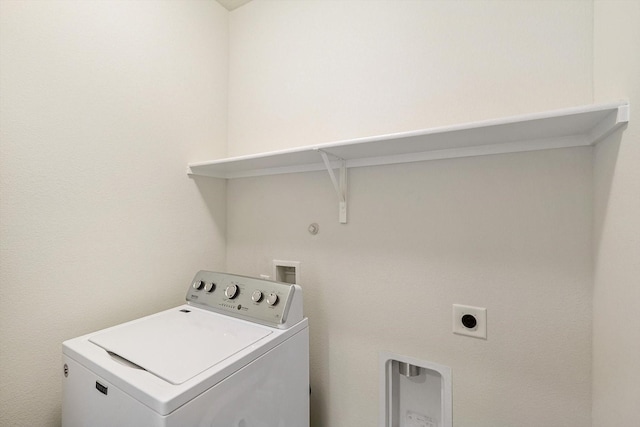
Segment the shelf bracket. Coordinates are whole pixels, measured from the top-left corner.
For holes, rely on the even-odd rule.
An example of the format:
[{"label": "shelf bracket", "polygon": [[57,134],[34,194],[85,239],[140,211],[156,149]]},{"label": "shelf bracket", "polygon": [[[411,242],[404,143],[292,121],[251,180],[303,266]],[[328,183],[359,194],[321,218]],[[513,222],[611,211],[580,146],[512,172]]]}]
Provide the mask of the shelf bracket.
[{"label": "shelf bracket", "polygon": [[[347,173],[346,160],[320,149],[317,149],[322,158],[338,197],[339,207],[339,221],[342,225],[347,223]],[[333,170],[334,169],[328,157],[330,155],[337,159],[340,163],[339,167],[340,171],[339,182]]]}]

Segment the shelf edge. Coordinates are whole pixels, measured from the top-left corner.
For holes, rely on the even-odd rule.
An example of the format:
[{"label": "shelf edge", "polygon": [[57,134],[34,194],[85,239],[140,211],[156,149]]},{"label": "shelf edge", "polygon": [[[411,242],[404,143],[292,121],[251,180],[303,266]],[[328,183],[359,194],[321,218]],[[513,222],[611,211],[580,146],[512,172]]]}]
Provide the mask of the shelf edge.
[{"label": "shelf edge", "polygon": [[619,101],[612,103],[584,106],[504,118],[480,121],[470,123],[354,139],[241,156],[210,161],[191,163],[187,166],[189,175],[229,179],[324,170],[325,166],[319,156],[317,163],[311,163],[238,171],[216,170],[215,166],[238,164],[248,161],[287,155],[303,154],[323,150],[330,153],[331,149],[380,141],[441,134],[508,125],[531,121],[558,118],[603,111],[611,110],[609,114],[598,122],[585,134],[578,133],[570,136],[562,136],[539,139],[530,139],[505,143],[491,144],[399,154],[395,155],[347,159],[347,167],[357,167],[414,162],[442,159],[532,151],[550,149],[594,145],[601,141],[629,122],[630,108],[628,101]]}]

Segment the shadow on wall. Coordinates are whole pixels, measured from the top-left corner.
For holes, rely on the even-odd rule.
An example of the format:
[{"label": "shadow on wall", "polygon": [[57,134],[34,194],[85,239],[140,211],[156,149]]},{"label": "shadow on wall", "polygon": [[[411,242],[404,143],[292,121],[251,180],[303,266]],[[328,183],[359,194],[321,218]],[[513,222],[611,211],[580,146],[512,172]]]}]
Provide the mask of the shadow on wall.
[{"label": "shadow on wall", "polygon": [[[206,205],[208,211],[216,226],[218,236],[222,237],[226,247],[226,211],[227,199],[226,195],[227,191],[227,182],[225,179],[197,176],[190,176],[201,194],[203,203]],[[224,264],[226,266],[226,260]]]},{"label": "shadow on wall", "polygon": [[600,248],[603,231],[603,225],[607,216],[607,211],[612,187],[623,133],[627,126],[624,127],[599,144],[594,149],[594,212],[594,248]]}]

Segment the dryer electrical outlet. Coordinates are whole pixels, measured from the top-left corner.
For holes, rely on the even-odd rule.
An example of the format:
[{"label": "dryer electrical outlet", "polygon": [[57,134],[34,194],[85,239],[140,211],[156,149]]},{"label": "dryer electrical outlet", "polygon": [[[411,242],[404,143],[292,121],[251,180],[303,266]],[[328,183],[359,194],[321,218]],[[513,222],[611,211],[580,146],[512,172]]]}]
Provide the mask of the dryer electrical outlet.
[{"label": "dryer electrical outlet", "polygon": [[487,323],[486,308],[477,307],[454,304],[453,307],[453,333],[456,334],[469,336],[478,338],[487,339]]}]

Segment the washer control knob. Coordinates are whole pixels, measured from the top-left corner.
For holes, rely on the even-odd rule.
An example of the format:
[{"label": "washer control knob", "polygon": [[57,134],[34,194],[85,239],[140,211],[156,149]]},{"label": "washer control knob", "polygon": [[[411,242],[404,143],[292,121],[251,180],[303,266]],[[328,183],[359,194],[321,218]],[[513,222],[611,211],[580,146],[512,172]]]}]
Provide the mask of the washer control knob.
[{"label": "washer control knob", "polygon": [[225,296],[230,299],[234,299],[238,294],[238,286],[234,284],[230,284],[232,285],[227,286],[225,290]]},{"label": "washer control knob", "polygon": [[251,296],[252,301],[257,303],[261,301],[263,298],[263,293],[259,290],[257,290],[253,292],[252,297]]},{"label": "washer control knob", "polygon": [[273,306],[277,304],[279,300],[278,296],[274,293],[272,291],[267,297],[266,301],[269,306]]},{"label": "washer control knob", "polygon": [[214,291],[216,287],[215,283],[211,282],[207,282],[204,287],[205,291],[210,293]]},{"label": "washer control knob", "polygon": [[193,288],[197,290],[202,290],[205,285],[204,281],[195,281],[193,284]]}]

